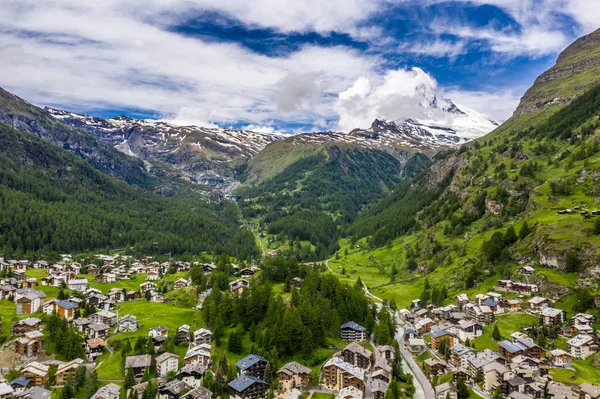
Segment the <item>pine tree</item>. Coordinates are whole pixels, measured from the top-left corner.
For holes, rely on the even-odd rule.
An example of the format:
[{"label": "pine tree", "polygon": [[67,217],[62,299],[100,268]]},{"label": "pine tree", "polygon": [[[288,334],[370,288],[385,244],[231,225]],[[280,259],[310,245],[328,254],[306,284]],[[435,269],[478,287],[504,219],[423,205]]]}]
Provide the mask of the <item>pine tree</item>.
[{"label": "pine tree", "polygon": [[124,387],[126,391],[136,384],[135,375],[131,367],[129,367],[126,372],[124,382]]},{"label": "pine tree", "polygon": [[524,239],[526,237],[530,234],[531,230],[526,220],[524,222],[519,232],[519,235],[520,239]]},{"label": "pine tree", "polygon": [[495,324],[494,327],[492,335],[492,337],[495,341],[499,341],[503,338],[502,337],[497,324]]}]

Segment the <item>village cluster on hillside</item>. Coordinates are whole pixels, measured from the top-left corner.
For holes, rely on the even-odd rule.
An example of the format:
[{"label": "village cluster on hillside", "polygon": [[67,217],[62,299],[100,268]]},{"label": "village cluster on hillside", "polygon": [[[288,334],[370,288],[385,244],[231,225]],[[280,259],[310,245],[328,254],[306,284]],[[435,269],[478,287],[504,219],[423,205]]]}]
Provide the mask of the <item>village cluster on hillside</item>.
[{"label": "village cluster on hillside", "polygon": [[[587,359],[599,351],[598,336],[593,326],[596,320],[594,315],[580,312],[567,320],[565,311],[553,307],[554,299],[539,296],[538,285],[508,280],[499,280],[493,292],[478,294],[471,298],[465,294],[456,295],[454,303],[440,308],[432,305],[421,306],[421,299],[415,299],[409,309],[398,310],[398,318],[403,331],[402,348],[408,351],[419,361],[424,372],[432,382],[437,399],[461,399],[461,384],[465,384],[481,397],[509,397],[513,399],[600,399],[600,387],[586,382],[579,384],[567,384],[555,381],[552,377],[551,369],[574,370],[572,361]],[[495,323],[499,320],[517,320],[521,315],[529,315],[536,325],[524,327],[512,326],[510,335],[503,337]],[[536,272],[531,266],[523,266],[516,272],[522,276],[531,276]],[[491,346],[499,348],[494,350],[485,346]]]}]

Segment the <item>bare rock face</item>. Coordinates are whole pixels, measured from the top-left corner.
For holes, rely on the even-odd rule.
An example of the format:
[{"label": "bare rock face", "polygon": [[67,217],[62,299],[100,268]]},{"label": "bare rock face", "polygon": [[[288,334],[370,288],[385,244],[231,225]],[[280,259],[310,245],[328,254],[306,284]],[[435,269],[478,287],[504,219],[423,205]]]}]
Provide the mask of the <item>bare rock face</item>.
[{"label": "bare rock face", "polygon": [[[554,105],[564,106],[593,86],[600,83],[600,56],[600,29],[580,38],[565,49],[559,56],[555,65],[537,78],[531,88],[524,94],[519,105],[514,113],[513,118],[532,113],[543,108]],[[577,76],[583,76],[580,81]],[[593,74],[597,75],[594,80]]]}]

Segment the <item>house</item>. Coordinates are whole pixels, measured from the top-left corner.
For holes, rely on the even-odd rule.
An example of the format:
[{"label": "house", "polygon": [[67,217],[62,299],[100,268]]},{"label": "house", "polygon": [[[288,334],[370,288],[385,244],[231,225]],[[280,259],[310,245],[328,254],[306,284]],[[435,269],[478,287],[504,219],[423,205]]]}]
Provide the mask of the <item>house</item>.
[{"label": "house", "polygon": [[266,367],[269,363],[266,359],[257,355],[251,354],[236,362],[236,367],[238,371],[238,375],[247,375],[252,376],[263,379]]},{"label": "house", "polygon": [[[360,390],[352,386],[348,386],[346,387],[341,389],[336,397],[336,399],[362,399],[363,397],[363,392]],[[374,395],[376,392],[376,390],[380,390],[376,388],[373,391]]]},{"label": "house", "polygon": [[150,302],[159,303],[165,302],[164,301],[164,295],[162,292],[152,290],[154,291],[150,291]]},{"label": "house", "polygon": [[418,334],[425,334],[431,331],[431,327],[434,325],[434,321],[427,317],[424,318],[415,323],[415,330],[416,330]]},{"label": "house", "polygon": [[21,288],[35,288],[37,285],[37,279],[35,278],[27,278],[23,280],[21,284]]},{"label": "house", "polygon": [[15,352],[25,356],[31,357],[39,354],[43,348],[43,339],[44,335],[38,330],[34,330],[25,333],[20,337],[14,341],[14,345],[13,347]]},{"label": "house", "polygon": [[571,361],[572,357],[571,354],[561,349],[555,349],[550,351],[550,364],[556,367],[560,367],[569,368],[571,365]]},{"label": "house", "polygon": [[442,384],[438,385],[434,388],[435,392],[435,399],[458,399],[458,391],[455,385],[451,382],[447,382]]},{"label": "house", "polygon": [[212,340],[212,332],[207,329],[202,328],[195,331],[194,331],[193,335],[193,339],[194,345],[206,344],[210,344]]},{"label": "house", "polygon": [[[13,391],[19,396],[18,394],[30,388],[31,383],[30,380],[20,376],[18,378],[14,379],[7,384],[13,389]],[[0,392],[0,398],[4,396]]]},{"label": "house", "polygon": [[439,348],[442,341],[447,340],[449,347],[453,347],[458,341],[457,336],[454,334],[442,329],[434,331],[430,334],[431,339],[430,344],[431,348],[437,351]]},{"label": "house", "polygon": [[83,332],[85,333],[87,326],[91,323],[89,319],[87,318],[78,318],[72,321],[73,325],[77,328],[78,331]]},{"label": "house", "polygon": [[149,281],[155,281],[160,279],[160,275],[158,271],[153,270],[149,270],[147,274],[147,278],[145,278]]},{"label": "house", "polygon": [[111,327],[116,325],[117,323],[117,315],[114,313],[107,310],[103,310],[89,316],[90,321],[93,323],[100,323],[105,324]]},{"label": "house", "polygon": [[288,391],[294,388],[307,386],[311,381],[311,369],[296,362],[290,362],[277,371],[277,375],[279,383],[279,391]]},{"label": "house", "polygon": [[17,290],[14,286],[10,285],[4,285],[0,286],[0,299],[8,299],[15,296]]},{"label": "house", "polygon": [[324,364],[321,370],[321,378],[323,386],[327,389],[335,391],[339,391],[345,387],[352,386],[361,391],[365,388],[364,383],[365,379],[364,370],[347,363],[341,359],[336,357],[333,357]]},{"label": "house", "polygon": [[385,360],[389,365],[395,359],[395,355],[396,355],[394,347],[393,347],[389,345],[379,345],[375,347],[376,353],[378,356],[378,361],[383,360]]},{"label": "house", "polygon": [[84,362],[83,359],[75,359],[65,363],[58,365],[55,376],[55,381],[57,385],[64,385],[70,378],[74,378],[77,368],[81,366]]},{"label": "house", "polygon": [[559,382],[552,381],[547,384],[547,395],[548,399],[578,399],[579,397],[573,390],[570,386]]},{"label": "house", "polygon": [[188,350],[184,358],[184,364],[197,364],[202,366],[206,368],[210,367],[212,362],[211,359],[211,349],[210,345],[206,344],[201,344],[189,349]]},{"label": "house", "polygon": [[115,303],[124,302],[125,300],[126,295],[123,289],[117,288],[113,288],[108,291],[108,296],[111,300],[115,302]]},{"label": "house", "polygon": [[158,399],[179,399],[180,395],[180,392],[188,391],[190,387],[183,381],[175,379],[175,380],[170,381],[160,385],[158,388]]},{"label": "house", "polygon": [[14,397],[14,392],[15,394],[13,387],[5,382],[1,382],[3,383],[0,383],[0,399],[10,399]]},{"label": "house", "polygon": [[175,341],[176,343],[180,343],[189,342],[190,340],[190,326],[186,324],[184,324],[178,328],[176,332]]},{"label": "house", "polygon": [[199,386],[192,389],[182,396],[180,399],[211,399],[213,395],[213,393],[212,392],[203,387]]},{"label": "house", "polygon": [[597,385],[593,385],[589,383],[582,383],[580,386],[580,399],[599,399],[600,397],[600,387]]},{"label": "house", "polygon": [[483,335],[483,328],[481,324],[471,320],[463,320],[458,323],[459,330],[458,331],[458,336],[460,340],[464,341],[467,339],[471,340],[482,335]]},{"label": "house", "polygon": [[11,328],[11,335],[18,336],[22,335],[27,332],[34,331],[40,331],[42,328],[42,321],[38,318],[29,317],[16,322],[15,322]]},{"label": "house", "polygon": [[80,279],[70,279],[67,284],[68,288],[71,290],[82,292],[86,291],[88,287],[88,280],[84,278]]},{"label": "house", "polygon": [[42,300],[46,298],[46,295],[42,292],[27,288],[28,289],[17,289],[15,294],[16,312],[18,314],[32,314],[38,311],[42,304]]},{"label": "house", "polygon": [[450,355],[449,362],[452,367],[466,369],[467,367],[467,359],[472,356],[473,356],[478,352],[474,349],[461,344],[457,344],[450,348]]},{"label": "house", "polygon": [[543,308],[548,307],[550,304],[550,300],[547,298],[537,296],[532,298],[528,301],[529,307],[532,311],[537,312],[541,312]]},{"label": "house", "polygon": [[366,329],[362,326],[352,321],[344,323],[341,327],[341,337],[343,341],[350,342],[359,342],[366,341],[367,339]]},{"label": "house", "polygon": [[269,384],[258,378],[248,375],[240,375],[228,384],[229,388],[229,395],[230,399],[266,399],[269,389]]},{"label": "house", "polygon": [[154,338],[160,336],[167,337],[168,335],[168,329],[165,325],[161,325],[159,326],[153,327],[149,329],[148,335],[152,338]]},{"label": "house", "polygon": [[147,369],[152,366],[152,357],[149,355],[138,355],[136,356],[127,356],[125,360],[125,368],[126,372],[130,367],[137,379],[142,377]]},{"label": "house", "polygon": [[110,383],[104,386],[103,386],[97,390],[95,394],[90,399],[120,399],[120,393],[121,387],[113,383]]},{"label": "house", "polygon": [[49,399],[52,393],[52,392],[43,388],[36,386],[34,386],[29,388],[24,391],[19,393],[17,397],[20,399]]},{"label": "house", "polygon": [[424,363],[426,367],[427,372],[432,375],[436,375],[444,373],[447,367],[447,363],[443,360],[439,360],[434,358],[428,358],[430,359],[426,359]]},{"label": "house", "polygon": [[427,350],[427,345],[424,339],[418,338],[410,338],[408,342],[408,349],[414,354],[420,354],[425,351]]},{"label": "house", "polygon": [[512,374],[510,374],[510,369],[505,365],[501,364],[497,362],[491,362],[482,367],[484,389],[490,392],[494,391],[501,386],[504,381],[504,377],[510,375],[512,378]]},{"label": "house", "polygon": [[560,324],[565,322],[565,315],[566,313],[562,310],[549,307],[544,307],[540,312],[540,324],[547,326],[552,326]]},{"label": "house", "polygon": [[127,292],[127,300],[136,300],[141,298],[140,292],[131,290]]},{"label": "house", "polygon": [[569,321],[571,325],[582,325],[591,326],[595,323],[596,319],[594,315],[588,314],[579,313],[572,317]]},{"label": "house", "polygon": [[207,369],[198,364],[186,364],[178,371],[177,376],[178,379],[184,381],[189,386],[194,388],[198,388],[202,386],[202,379]]},{"label": "house", "polygon": [[127,314],[119,319],[119,331],[122,332],[133,332],[137,331],[138,327],[137,317],[133,315],[129,314]]},{"label": "house", "polygon": [[76,311],[78,310],[79,306],[69,300],[57,300],[53,299],[43,304],[43,312],[50,315],[56,313],[59,318],[67,320],[73,320],[75,316]]},{"label": "house", "polygon": [[534,274],[535,273],[535,269],[533,267],[529,266],[524,266],[520,268],[519,268],[517,272],[518,273],[525,276],[530,276]]},{"label": "house", "polygon": [[144,293],[148,291],[156,290],[157,289],[157,285],[154,283],[149,282],[145,282],[140,284],[140,292]]},{"label": "house", "polygon": [[239,295],[245,289],[249,288],[251,283],[247,280],[243,279],[239,279],[229,283],[229,284],[231,292],[234,294],[238,293]]},{"label": "house", "polygon": [[498,353],[489,349],[485,349],[468,358],[467,363],[466,371],[469,376],[474,379],[479,374],[477,373],[483,372],[483,368],[488,364],[495,362],[502,364],[506,364],[506,359]]},{"label": "house", "polygon": [[87,357],[90,361],[95,361],[96,358],[102,354],[105,347],[105,341],[100,338],[93,338],[85,341],[84,345],[84,349]]},{"label": "house", "polygon": [[21,376],[30,380],[33,385],[38,386],[44,386],[48,380],[49,376],[49,366],[44,364],[34,361],[26,365],[21,371]]},{"label": "house", "polygon": [[460,306],[461,306],[471,302],[467,294],[462,293],[457,295],[455,300],[456,304]]},{"label": "house", "polygon": [[371,365],[372,352],[363,347],[355,342],[352,342],[346,346],[337,356],[343,359],[347,363],[351,364],[356,367],[364,369],[369,369]]},{"label": "house", "polygon": [[517,299],[509,299],[504,302],[503,303],[504,308],[509,311],[516,311],[521,310],[521,300]]},{"label": "house", "polygon": [[85,334],[90,338],[104,338],[108,336],[110,332],[110,328],[107,324],[101,323],[93,323],[91,322],[85,326],[84,329]]},{"label": "house", "polygon": [[187,280],[183,278],[179,278],[179,279],[175,281],[174,285],[174,289],[179,289],[187,287],[189,284],[188,280]]},{"label": "house", "polygon": [[598,351],[599,347],[595,339],[590,335],[585,334],[581,334],[567,341],[569,347],[569,351],[572,357],[576,359],[585,359],[591,355]]},{"label": "house", "polygon": [[520,355],[526,355],[527,348],[522,345],[518,343],[514,343],[508,340],[504,340],[499,342],[500,354],[505,358],[510,360]]},{"label": "house", "polygon": [[165,352],[155,358],[157,375],[162,378],[167,377],[168,372],[171,371],[177,372],[179,367],[179,356],[173,353]]},{"label": "house", "polygon": [[468,304],[462,307],[469,318],[475,321],[480,324],[487,325],[495,323],[495,317],[494,312],[489,306],[483,305]]}]

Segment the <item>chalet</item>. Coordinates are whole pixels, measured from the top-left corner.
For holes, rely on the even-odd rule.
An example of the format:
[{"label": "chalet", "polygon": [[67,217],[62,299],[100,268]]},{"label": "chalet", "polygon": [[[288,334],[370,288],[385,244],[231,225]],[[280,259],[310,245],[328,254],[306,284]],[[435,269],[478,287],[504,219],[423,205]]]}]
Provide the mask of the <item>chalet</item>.
[{"label": "chalet", "polygon": [[140,299],[141,297],[140,293],[137,291],[133,291],[133,290],[127,292],[127,300],[133,300]]},{"label": "chalet", "polygon": [[93,323],[102,323],[107,325],[111,327],[116,325],[117,323],[117,315],[114,313],[106,310],[102,310],[89,316],[90,321]]},{"label": "chalet", "polygon": [[550,381],[547,386],[547,395],[548,399],[578,399],[579,397],[573,390],[570,386],[556,381]]},{"label": "chalet", "polygon": [[144,293],[148,291],[156,290],[157,289],[157,285],[155,283],[149,282],[143,282],[145,283],[141,283],[139,288],[140,290],[140,292]]},{"label": "chalet", "polygon": [[240,274],[241,277],[250,277],[254,276],[259,269],[256,267],[252,267],[248,268],[245,268],[241,270],[239,274]]},{"label": "chalet", "polygon": [[120,393],[121,387],[113,383],[108,384],[101,387],[92,395],[91,399],[120,399]]},{"label": "chalet", "polygon": [[158,390],[158,399],[180,399],[180,393],[188,391],[190,387],[184,382],[176,379],[159,385]]},{"label": "chalet", "polygon": [[0,286],[0,299],[8,299],[15,296],[17,290],[14,286],[10,285],[4,285]]},{"label": "chalet", "polygon": [[436,386],[434,390],[435,392],[435,399],[458,399],[458,391],[455,385],[451,382],[447,382]]},{"label": "chalet", "polygon": [[84,278],[80,279],[71,279],[67,284],[69,289],[72,290],[82,292],[86,291],[88,287],[88,280]]},{"label": "chalet", "polygon": [[197,388],[202,386],[202,379],[207,369],[198,364],[186,364],[180,369],[177,374],[177,378],[187,383],[191,387]]},{"label": "chalet", "polygon": [[136,378],[142,377],[147,369],[152,366],[152,357],[149,355],[139,355],[137,356],[127,356],[125,360],[125,370],[131,368]]},{"label": "chalet", "polygon": [[85,334],[90,338],[104,338],[108,336],[110,332],[110,326],[106,324],[102,323],[97,323],[91,322],[85,326],[84,329]]},{"label": "chalet", "polygon": [[176,343],[180,343],[189,342],[190,340],[190,326],[186,324],[184,324],[178,328],[176,332],[175,341]]},{"label": "chalet", "polygon": [[210,367],[212,362],[211,359],[211,349],[210,345],[206,344],[201,344],[188,349],[184,358],[184,364],[196,364],[202,366],[206,368]]},{"label": "chalet", "polygon": [[105,341],[100,338],[93,338],[85,341],[84,348],[86,355],[89,360],[93,362],[99,356],[103,353],[105,346]]},{"label": "chalet", "polygon": [[87,326],[91,323],[89,319],[87,318],[78,318],[74,320],[73,321],[73,325],[81,332],[85,332]]},{"label": "chalet", "polygon": [[584,325],[591,326],[595,323],[596,319],[594,315],[588,314],[579,313],[572,317],[568,322],[572,325]]},{"label": "chalet", "polygon": [[416,330],[420,335],[425,334],[431,331],[431,327],[434,325],[434,321],[427,317],[424,318],[415,323],[415,328]]},{"label": "chalet", "polygon": [[534,274],[535,273],[535,269],[532,267],[527,265],[518,269],[517,273],[518,273],[525,276],[530,276]]},{"label": "chalet", "polygon": [[296,362],[290,362],[277,371],[277,375],[279,383],[279,391],[288,391],[294,388],[307,386],[311,381],[311,369]]},{"label": "chalet", "polygon": [[236,362],[236,367],[238,371],[238,375],[247,375],[259,378],[264,378],[266,368],[269,363],[266,359],[257,355],[251,354]]},{"label": "chalet", "polygon": [[13,270],[16,271],[26,271],[29,265],[29,262],[25,260],[20,260],[22,261],[19,261],[13,265]]},{"label": "chalet", "polygon": [[506,359],[498,353],[489,349],[484,350],[479,352],[474,356],[467,358],[467,372],[471,378],[475,379],[479,372],[483,372],[483,369],[485,365],[495,362],[502,364],[506,364]]},{"label": "chalet", "polygon": [[456,296],[455,303],[460,306],[461,306],[471,302],[467,294],[461,293],[463,294],[459,294]]},{"label": "chalet", "polygon": [[64,385],[70,378],[74,378],[77,368],[85,362],[81,359],[74,359],[74,360],[58,365],[55,376],[55,380],[57,385]]},{"label": "chalet", "polygon": [[569,368],[571,364],[571,360],[572,358],[571,354],[561,349],[555,349],[550,352],[550,362],[552,366],[556,367],[560,367]]},{"label": "chalet", "polygon": [[44,386],[48,380],[49,376],[49,366],[44,364],[34,361],[26,365],[21,371],[21,376],[30,380],[33,385],[38,386]]},{"label": "chalet", "polygon": [[371,364],[372,352],[363,347],[355,342],[351,342],[340,352],[338,357],[342,358],[345,362],[357,367],[364,369],[370,369]]},{"label": "chalet", "polygon": [[430,359],[426,359],[424,363],[427,371],[429,374],[434,375],[443,374],[445,371],[447,367],[447,363],[445,361],[436,359],[434,358],[428,358]]},{"label": "chalet", "polygon": [[342,359],[334,357],[327,361],[323,366],[321,370],[321,379],[325,388],[335,391],[339,391],[345,387],[352,386],[361,391],[364,391],[364,385],[365,377],[363,369],[353,366],[343,361]]},{"label": "chalet", "polygon": [[295,277],[291,279],[290,284],[295,287],[298,288],[300,288],[302,285],[303,279],[299,277]]},{"label": "chalet", "polygon": [[565,312],[562,310],[549,307],[546,307],[541,310],[540,315],[540,324],[547,326],[554,326],[565,322]]},{"label": "chalet", "polygon": [[208,264],[206,263],[201,265],[203,269],[205,274],[209,274],[213,272],[216,268],[216,265],[212,264]]},{"label": "chalet", "polygon": [[56,313],[59,318],[67,320],[73,320],[78,309],[78,305],[68,300],[57,300],[53,299],[43,304],[43,312],[47,314],[51,314]]},{"label": "chalet", "polygon": [[239,279],[229,283],[229,284],[231,292],[234,294],[238,293],[239,295],[245,289],[249,288],[251,283],[247,280],[243,279]]},{"label": "chalet", "polygon": [[509,299],[504,302],[503,303],[504,308],[509,311],[516,311],[521,310],[521,300],[517,299]]},{"label": "chalet", "polygon": [[33,278],[25,278],[21,283],[21,288],[34,288],[38,285],[37,283],[37,279]]},{"label": "chalet", "polygon": [[229,397],[232,399],[266,399],[269,389],[269,384],[261,379],[248,375],[241,375],[229,383]]},{"label": "chalet", "polygon": [[591,355],[597,352],[599,348],[595,338],[590,335],[583,334],[575,337],[567,341],[569,347],[569,351],[572,357],[576,359],[585,359]]},{"label": "chalet", "polygon": [[207,329],[202,328],[195,331],[194,331],[193,335],[193,339],[194,345],[206,344],[210,344],[212,340],[212,332]]},{"label": "chalet", "polygon": [[172,371],[177,372],[179,367],[179,356],[173,353],[165,352],[155,358],[157,375],[162,378],[166,378],[168,373],[168,372]]},{"label": "chalet", "polygon": [[600,387],[597,385],[593,385],[589,383],[582,383],[580,386],[580,399],[599,399],[600,397]]},{"label": "chalet", "polygon": [[145,278],[149,281],[155,281],[160,279],[160,275],[158,271],[154,270],[150,270],[147,274],[147,278]]},{"label": "chalet", "polygon": [[40,260],[33,263],[32,267],[38,269],[46,269],[49,267],[49,263],[48,262],[43,260]]},{"label": "chalet", "polygon": [[162,336],[167,337],[168,335],[168,331],[169,331],[167,327],[163,325],[159,326],[158,326],[150,328],[147,335],[153,338],[158,336]]},{"label": "chalet", "polygon": [[162,292],[153,290],[153,291],[150,292],[150,301],[156,303],[160,303],[164,302],[164,295]]},{"label": "chalet", "polygon": [[454,334],[442,329],[431,332],[431,340],[430,344],[433,349],[437,351],[439,348],[442,341],[447,340],[449,347],[453,347],[458,341],[458,337]]},{"label": "chalet", "polygon": [[350,342],[359,342],[366,341],[367,339],[366,329],[362,326],[352,321],[349,321],[341,326],[341,337],[343,341]]},{"label": "chalet", "polygon": [[425,351],[427,350],[427,345],[424,339],[418,338],[412,338],[408,340],[408,348],[412,353],[416,354],[420,354]]},{"label": "chalet", "polygon": [[205,388],[201,386],[192,389],[183,395],[180,399],[210,399],[213,397],[213,393]]},{"label": "chalet", "polygon": [[528,301],[528,302],[530,310],[534,311],[535,312],[541,312],[542,310],[550,305],[550,300],[547,298],[537,296],[532,298]]},{"label": "chalet", "polygon": [[32,314],[38,311],[42,304],[42,300],[46,298],[46,296],[43,292],[32,289],[26,288],[28,289],[17,289],[15,294],[16,312],[18,314]]},{"label": "chalet", "polygon": [[[20,377],[17,378],[9,382],[8,386],[9,385],[17,395],[18,396],[20,396],[19,393],[23,392],[31,387],[32,387],[30,380],[20,376]],[[1,392],[2,385],[0,385],[0,398],[4,399],[8,397],[4,395]]]},{"label": "chalet", "polygon": [[189,284],[188,280],[184,279],[185,278],[180,278],[174,282],[174,289],[181,289],[187,287]]},{"label": "chalet", "polygon": [[460,340],[464,341],[467,339],[473,339],[482,335],[483,335],[483,328],[481,324],[471,320],[465,320],[458,323],[458,335]]},{"label": "chalet", "polygon": [[43,348],[43,339],[44,335],[38,330],[34,330],[25,333],[20,337],[14,341],[14,351],[24,356],[31,357],[35,356],[39,354]]},{"label": "chalet", "polygon": [[484,305],[467,304],[463,308],[468,317],[472,320],[476,321],[477,323],[485,325],[492,324],[495,322],[495,316],[493,310],[488,306]]},{"label": "chalet", "polygon": [[88,295],[87,300],[88,304],[97,308],[101,306],[102,303],[108,299],[108,297],[97,293],[93,292]]},{"label": "chalet", "polygon": [[379,345],[375,347],[376,353],[380,362],[382,360],[388,363],[390,363],[395,359],[395,355],[396,355],[394,347],[393,347],[389,345]]},{"label": "chalet", "polygon": [[11,335],[18,336],[22,335],[27,332],[36,331],[40,331],[42,328],[42,321],[37,318],[29,317],[16,322],[15,322],[11,328]]},{"label": "chalet", "polygon": [[507,359],[512,359],[520,355],[526,354],[527,348],[522,345],[518,343],[514,343],[510,341],[506,340],[499,342],[500,354]]},{"label": "chalet", "polygon": [[138,327],[138,322],[136,316],[130,314],[126,314],[126,315],[120,318],[118,322],[119,326],[119,331],[122,332],[133,332],[137,331]]},{"label": "chalet", "polygon": [[126,296],[124,290],[119,288],[113,288],[108,291],[108,296],[111,300],[115,302],[115,303],[124,302]]},{"label": "chalet", "polygon": [[85,267],[88,274],[93,275],[97,274],[100,272],[100,268],[97,266],[93,264],[90,264]]}]

